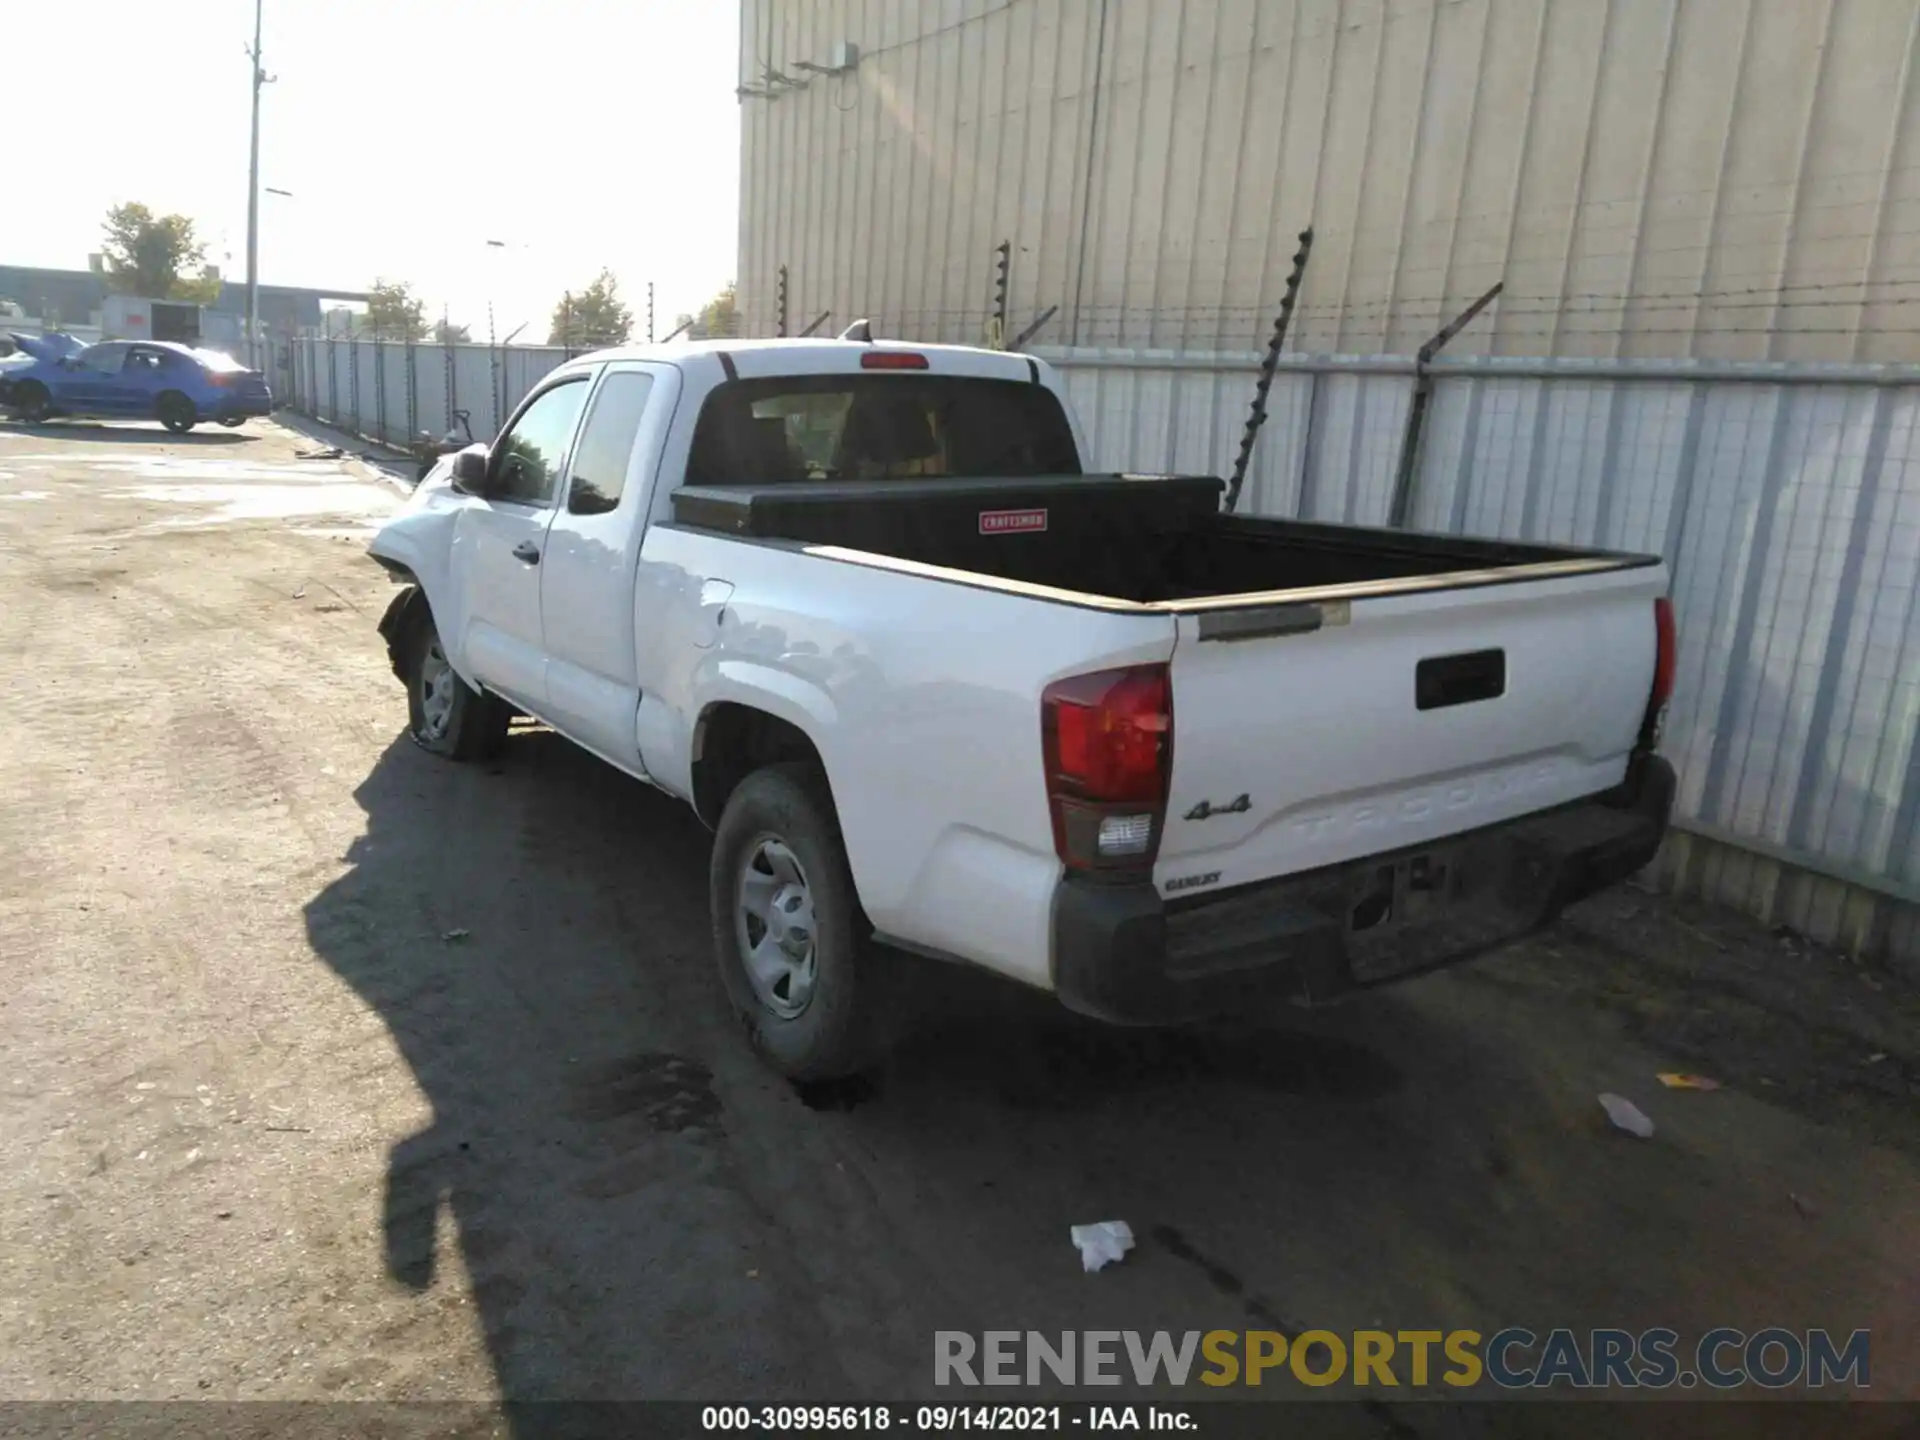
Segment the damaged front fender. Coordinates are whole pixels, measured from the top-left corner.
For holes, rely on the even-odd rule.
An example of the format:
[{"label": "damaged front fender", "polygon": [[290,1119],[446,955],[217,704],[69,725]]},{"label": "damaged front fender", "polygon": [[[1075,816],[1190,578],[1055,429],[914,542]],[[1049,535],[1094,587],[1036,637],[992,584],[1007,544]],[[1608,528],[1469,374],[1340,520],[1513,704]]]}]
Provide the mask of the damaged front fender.
[{"label": "damaged front fender", "polygon": [[424,613],[426,601],[419,585],[407,585],[394,596],[378,624],[378,632],[386,643],[391,667],[394,673],[404,684],[407,680],[405,647],[405,640],[416,622],[416,613]]},{"label": "damaged front fender", "polygon": [[454,563],[468,498],[440,482],[419,485],[412,496],[372,535],[366,550],[404,590],[389,607],[380,627],[396,667],[405,662],[410,626],[430,620],[452,669],[471,686],[478,688],[467,666],[462,642],[466,633],[466,596]]}]

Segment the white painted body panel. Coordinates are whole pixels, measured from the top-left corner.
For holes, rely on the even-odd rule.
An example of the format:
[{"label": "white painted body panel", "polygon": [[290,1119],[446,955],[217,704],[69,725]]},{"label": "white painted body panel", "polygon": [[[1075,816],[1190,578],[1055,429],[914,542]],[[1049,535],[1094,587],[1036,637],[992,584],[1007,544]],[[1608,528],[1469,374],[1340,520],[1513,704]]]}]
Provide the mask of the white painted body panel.
[{"label": "white painted body panel", "polygon": [[[655,622],[652,613],[638,615],[633,603],[640,547],[632,541],[644,524],[678,395],[679,371],[671,366],[627,362],[606,366],[604,374],[639,370],[654,382],[646,413],[628,462],[627,480],[616,509],[604,514],[577,514],[558,506],[548,531],[539,572],[542,624],[547,658],[543,715],[558,729],[631,770],[641,766],[634,721],[640,693],[637,628]],[[589,397],[586,409],[589,420],[598,395]]]},{"label": "white painted body panel", "polygon": [[523,544],[543,545],[553,511],[517,504],[474,500],[460,512],[450,568],[453,585],[466,599],[466,623],[457,643],[475,681],[538,713],[546,708],[546,658],[541,607],[541,569],[514,556],[514,548]]},{"label": "white painted body panel", "polygon": [[[688,794],[697,720],[712,705],[731,701],[762,709],[796,725],[812,738],[825,764],[861,903],[879,931],[1045,985],[1049,974],[1048,920],[1058,874],[1041,765],[1039,697],[1048,683],[1079,672],[1171,658],[1176,630],[1171,616],[1111,614],[658,525],[646,538],[641,571],[680,627],[664,632],[643,671],[655,676],[642,717],[643,758],[649,774],[670,791]],[[702,580],[724,572],[735,584],[717,642],[704,650],[689,646]]]},{"label": "white painted body panel", "polygon": [[[1159,886],[1218,872],[1208,890],[1299,872],[1432,841],[1579,799],[1619,783],[1639,732],[1656,660],[1652,601],[1667,589],[1664,566],[1354,601],[1350,620],[1307,634],[1227,643],[1198,641],[1198,617],[1184,616],[1172,668],[1175,744],[1167,823],[1155,874]],[[1496,700],[1422,711],[1415,708],[1414,667],[1424,658],[1495,648],[1506,652],[1506,693]],[[1184,819],[1200,801],[1227,806],[1243,793],[1251,798],[1247,811]]]},{"label": "white painted body panel", "polygon": [[[645,367],[656,379],[619,507],[606,516],[501,517],[502,507],[452,490],[443,467],[375,537],[371,552],[409,571],[424,589],[454,668],[471,683],[499,691],[614,765],[689,799],[706,714],[729,702],[768,712],[804,731],[823,759],[861,904],[882,935],[1050,987],[1052,902],[1060,879],[1041,768],[1040,695],[1056,679],[1127,664],[1172,662],[1175,769],[1157,882],[1217,869],[1221,888],[1443,837],[1589,794],[1619,780],[1649,691],[1654,651],[1651,599],[1666,588],[1663,568],[1354,600],[1349,622],[1286,638],[1202,643],[1194,614],[1122,603],[1090,604],[821,549],[750,542],[671,524],[671,505],[702,401],[726,376],[716,352],[724,347],[741,376],[853,372],[864,346],[791,341],[641,348],[574,362],[549,378],[609,367]],[[1413,708],[1412,669],[1419,657],[1497,646],[1509,650],[1509,697],[1423,714]],[[1029,378],[1026,356],[917,345],[937,373]],[[1187,824],[1179,817],[1201,798],[1222,804],[1243,791],[1254,797],[1248,812]],[[539,530],[543,565],[512,570],[511,550],[529,527]],[[1042,364],[1039,381],[1060,394],[1058,378]]]}]

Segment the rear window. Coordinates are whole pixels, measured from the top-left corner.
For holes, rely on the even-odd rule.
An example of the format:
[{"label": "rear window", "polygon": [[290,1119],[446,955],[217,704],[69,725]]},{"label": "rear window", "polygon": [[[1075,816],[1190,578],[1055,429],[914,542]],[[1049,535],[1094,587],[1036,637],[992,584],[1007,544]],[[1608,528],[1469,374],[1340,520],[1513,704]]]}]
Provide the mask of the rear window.
[{"label": "rear window", "polygon": [[687,471],[691,484],[755,484],[791,480],[883,479],[935,476],[1012,477],[1081,473],[1067,416],[1050,390],[1033,383],[911,373],[754,378],[726,382],[709,394],[697,423]]},{"label": "rear window", "polygon": [[229,373],[241,371],[247,368],[244,364],[232,356],[224,353],[205,349],[195,349],[192,353],[202,366],[211,371]]}]

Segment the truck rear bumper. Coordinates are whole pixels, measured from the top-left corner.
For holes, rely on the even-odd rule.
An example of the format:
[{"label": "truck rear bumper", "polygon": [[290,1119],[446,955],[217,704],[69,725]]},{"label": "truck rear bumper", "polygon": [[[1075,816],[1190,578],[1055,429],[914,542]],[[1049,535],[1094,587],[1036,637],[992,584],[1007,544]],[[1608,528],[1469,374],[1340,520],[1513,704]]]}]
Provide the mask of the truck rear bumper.
[{"label": "truck rear bumper", "polygon": [[1509,942],[1550,922],[1567,905],[1629,876],[1653,859],[1667,828],[1676,783],[1671,765],[1659,756],[1636,757],[1621,787],[1583,801],[1409,851],[1392,853],[1191,900],[1167,903],[1150,882],[1102,884],[1069,877],[1056,890],[1052,916],[1053,981],[1061,1000],[1073,1010],[1119,1023],[1157,1023],[1233,1013],[1250,1003],[1278,999],[1314,1002],[1437,968]]}]

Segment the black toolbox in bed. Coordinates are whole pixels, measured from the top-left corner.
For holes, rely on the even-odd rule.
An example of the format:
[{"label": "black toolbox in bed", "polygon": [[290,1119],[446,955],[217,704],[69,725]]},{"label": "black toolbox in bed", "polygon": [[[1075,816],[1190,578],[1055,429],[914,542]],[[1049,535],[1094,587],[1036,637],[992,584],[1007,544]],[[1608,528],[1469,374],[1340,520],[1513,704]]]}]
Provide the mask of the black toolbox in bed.
[{"label": "black toolbox in bed", "polygon": [[1125,596],[1142,585],[1155,558],[1171,540],[1205,526],[1218,514],[1224,483],[1216,477],[1113,474],[999,478],[945,477],[681,487],[673,496],[673,517],[678,524],[746,537],[835,546],[1053,586]]}]

